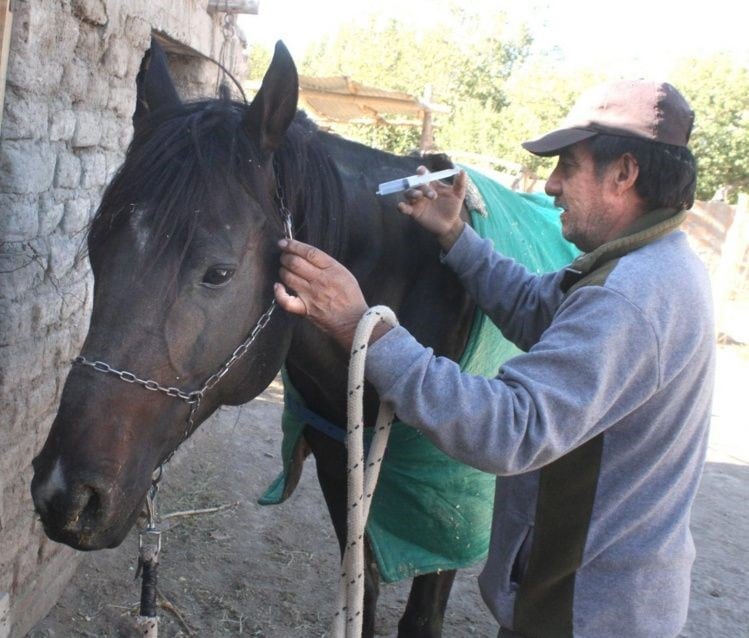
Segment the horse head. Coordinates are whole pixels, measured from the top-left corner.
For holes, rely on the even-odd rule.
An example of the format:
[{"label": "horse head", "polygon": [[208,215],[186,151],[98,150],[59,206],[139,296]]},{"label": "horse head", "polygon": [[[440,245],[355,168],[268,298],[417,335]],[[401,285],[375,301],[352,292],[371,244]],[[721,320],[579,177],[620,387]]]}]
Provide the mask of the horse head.
[{"label": "horse head", "polygon": [[46,532],[52,539],[85,550],[116,546],[122,541],[138,516],[153,474],[191,432],[221,404],[241,404],[257,395],[272,381],[281,366],[290,340],[291,319],[271,303],[278,264],[277,242],[284,234],[274,158],[296,113],[298,86],[296,70],[287,49],[279,42],[259,93],[249,105],[224,98],[183,104],[170,77],[164,53],[154,41],[138,75],[134,135],[121,168],[106,189],[88,234],[88,251],[94,277],[93,307],[87,338],[66,380],[57,414],[44,447],[33,462],[32,496]]}]

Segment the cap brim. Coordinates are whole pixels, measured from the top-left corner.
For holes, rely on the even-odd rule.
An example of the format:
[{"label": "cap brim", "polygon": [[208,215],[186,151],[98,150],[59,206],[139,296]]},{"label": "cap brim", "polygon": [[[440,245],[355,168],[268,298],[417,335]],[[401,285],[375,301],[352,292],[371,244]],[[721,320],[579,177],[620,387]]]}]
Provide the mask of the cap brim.
[{"label": "cap brim", "polygon": [[557,155],[563,149],[571,145],[597,135],[597,131],[579,128],[568,128],[566,129],[558,129],[536,139],[522,143],[523,148],[536,155],[545,157]]}]

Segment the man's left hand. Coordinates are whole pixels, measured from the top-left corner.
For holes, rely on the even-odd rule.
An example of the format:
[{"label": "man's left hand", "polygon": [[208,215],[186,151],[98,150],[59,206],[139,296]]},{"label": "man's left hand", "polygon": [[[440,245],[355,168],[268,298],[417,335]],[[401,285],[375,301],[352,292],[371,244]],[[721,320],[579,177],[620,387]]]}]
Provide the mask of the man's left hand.
[{"label": "man's left hand", "polygon": [[[319,249],[299,241],[284,239],[278,243],[282,250],[280,276],[283,285],[277,282],[274,287],[275,298],[280,306],[288,312],[306,317],[321,330],[332,337],[346,349],[350,349],[358,323],[368,307],[358,283],[352,273],[333,258]],[[294,291],[295,295],[290,295],[285,286]]]}]

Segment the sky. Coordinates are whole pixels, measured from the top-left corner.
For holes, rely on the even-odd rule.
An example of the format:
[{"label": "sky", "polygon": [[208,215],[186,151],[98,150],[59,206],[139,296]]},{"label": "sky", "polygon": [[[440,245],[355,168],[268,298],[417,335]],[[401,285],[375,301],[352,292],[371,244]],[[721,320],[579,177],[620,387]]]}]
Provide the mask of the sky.
[{"label": "sky", "polygon": [[[547,49],[556,48],[570,65],[593,64],[620,76],[666,79],[675,62],[684,57],[704,57],[723,50],[734,56],[738,64],[749,66],[749,4],[743,0],[711,0],[707,2],[691,2],[683,0],[632,0],[613,2],[609,0],[506,0],[499,4],[497,0],[471,0],[466,6],[479,7],[488,14],[499,6],[517,20],[526,20],[536,32],[536,43]],[[414,33],[440,17],[440,10],[449,0],[259,0],[258,16],[240,16],[240,25],[250,41],[269,46],[281,38],[298,61],[311,41],[326,33],[333,33],[345,22],[365,19],[372,11],[401,18],[411,25]]]}]

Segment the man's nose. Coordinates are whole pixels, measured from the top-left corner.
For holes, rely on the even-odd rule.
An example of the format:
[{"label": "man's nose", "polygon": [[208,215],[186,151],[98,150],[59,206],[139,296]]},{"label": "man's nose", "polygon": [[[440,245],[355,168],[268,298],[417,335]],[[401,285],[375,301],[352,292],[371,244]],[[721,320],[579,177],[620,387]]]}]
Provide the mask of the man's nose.
[{"label": "man's nose", "polygon": [[545,186],[545,191],[547,195],[554,197],[561,195],[561,182],[557,179],[553,173],[547,180]]}]

